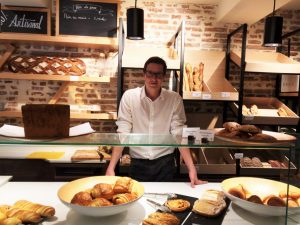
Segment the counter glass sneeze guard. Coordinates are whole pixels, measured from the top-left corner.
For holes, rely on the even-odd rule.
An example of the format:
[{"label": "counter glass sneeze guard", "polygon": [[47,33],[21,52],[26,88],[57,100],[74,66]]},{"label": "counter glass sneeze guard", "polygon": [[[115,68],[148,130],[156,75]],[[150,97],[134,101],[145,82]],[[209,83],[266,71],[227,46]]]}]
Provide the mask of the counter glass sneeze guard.
[{"label": "counter glass sneeze guard", "polygon": [[102,133],[98,132],[74,137],[55,139],[34,139],[16,138],[10,137],[0,136],[0,145],[84,145],[100,145],[123,146],[152,146],[179,147],[200,148],[198,147],[215,148],[228,147],[232,148],[255,149],[269,149],[270,147],[275,150],[289,150],[294,148],[294,143],[286,142],[267,143],[263,143],[257,142],[258,143],[240,142],[232,142],[216,138],[212,141],[207,143],[203,143],[196,141],[192,142],[188,142],[187,138],[183,138],[180,136],[174,136],[170,134],[142,134],[134,133],[136,134]]}]

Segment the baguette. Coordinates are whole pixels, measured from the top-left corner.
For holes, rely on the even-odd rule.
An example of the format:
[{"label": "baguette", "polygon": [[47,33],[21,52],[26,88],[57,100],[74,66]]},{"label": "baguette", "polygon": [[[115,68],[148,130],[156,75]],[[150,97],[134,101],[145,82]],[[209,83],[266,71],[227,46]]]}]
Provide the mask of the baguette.
[{"label": "baguette", "polygon": [[40,216],[49,218],[55,215],[55,210],[53,207],[31,202],[26,200],[18,200],[13,206],[13,208],[17,208],[34,212],[39,214]]},{"label": "baguette", "polygon": [[42,220],[41,216],[37,213],[31,211],[19,209],[17,208],[11,208],[7,213],[6,215],[9,217],[15,217],[21,220],[23,224],[24,223],[37,223],[41,221]]}]

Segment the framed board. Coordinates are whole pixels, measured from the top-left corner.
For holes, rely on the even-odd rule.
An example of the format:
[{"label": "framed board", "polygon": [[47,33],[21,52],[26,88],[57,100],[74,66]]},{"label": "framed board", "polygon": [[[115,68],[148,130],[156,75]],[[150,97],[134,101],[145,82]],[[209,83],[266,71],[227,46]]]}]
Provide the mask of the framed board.
[{"label": "framed board", "polygon": [[1,32],[18,33],[41,34],[50,35],[51,30],[50,19],[50,9],[46,8],[40,8],[18,7],[5,7],[1,6],[0,18],[1,20],[0,24]]},{"label": "framed board", "polygon": [[84,36],[107,37],[116,37],[117,35],[118,19],[119,5],[117,1],[83,0],[56,0],[56,13],[57,17],[56,22],[56,35],[71,35]]}]

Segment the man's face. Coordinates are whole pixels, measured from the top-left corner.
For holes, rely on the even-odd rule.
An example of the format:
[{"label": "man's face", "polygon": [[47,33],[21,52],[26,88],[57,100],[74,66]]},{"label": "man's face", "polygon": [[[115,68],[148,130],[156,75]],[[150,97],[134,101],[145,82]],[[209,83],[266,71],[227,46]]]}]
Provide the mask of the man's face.
[{"label": "man's face", "polygon": [[164,78],[163,67],[162,65],[153,63],[149,63],[147,67],[145,73],[144,71],[144,76],[146,88],[155,89],[160,89]]}]

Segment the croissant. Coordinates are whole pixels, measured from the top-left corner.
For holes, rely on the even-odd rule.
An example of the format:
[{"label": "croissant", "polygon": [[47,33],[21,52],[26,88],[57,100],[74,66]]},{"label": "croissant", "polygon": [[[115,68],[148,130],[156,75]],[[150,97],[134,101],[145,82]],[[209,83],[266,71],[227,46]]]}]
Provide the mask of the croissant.
[{"label": "croissant", "polygon": [[25,200],[19,200],[12,206],[15,208],[23,209],[24,210],[28,210],[39,214],[40,216],[49,218],[50,217],[54,216],[55,212],[55,210],[53,207],[49,206],[42,205],[37,203],[35,203]]},{"label": "croissant", "polygon": [[125,193],[121,194],[118,194],[113,196],[112,201],[113,203],[117,205],[127,203],[132,201],[138,197],[135,193]]},{"label": "croissant", "polygon": [[3,220],[0,220],[0,225],[17,225],[22,223],[22,222],[19,218],[13,217],[9,217],[11,218],[7,218]]},{"label": "croissant", "polygon": [[269,195],[271,196],[267,196],[263,201],[266,205],[273,206],[277,206],[282,207],[286,206],[286,202],[282,199],[280,197],[273,195]]},{"label": "croissant", "polygon": [[4,214],[8,213],[6,212],[12,207],[8,205],[0,205],[0,212],[4,213]]},{"label": "croissant", "polygon": [[108,206],[110,206],[114,204],[108,200],[104,198],[96,198],[92,200],[87,206],[95,207]]},{"label": "croissant", "polygon": [[2,212],[0,212],[0,221],[1,221],[7,218],[6,214]]},{"label": "croissant", "polygon": [[114,192],[111,184],[99,183],[100,184],[96,184],[91,190],[91,194],[93,198],[99,198],[112,199]]},{"label": "croissant", "polygon": [[6,215],[9,217],[16,217],[22,221],[22,223],[37,223],[41,221],[42,219],[40,215],[34,212],[28,211],[29,210],[24,210],[16,208],[11,208],[7,213]]},{"label": "croissant", "polygon": [[234,196],[245,200],[247,196],[246,197],[247,192],[241,184],[238,185],[229,189],[228,192],[230,194]]},{"label": "croissant", "polygon": [[81,191],[81,192],[76,193],[72,199],[71,202],[72,204],[83,205],[87,205],[92,201],[92,197],[89,192],[85,191]]},{"label": "croissant", "polygon": [[131,192],[133,181],[131,178],[127,177],[122,177],[118,179],[115,184],[113,188],[114,193],[118,194],[119,193],[127,193]]}]

